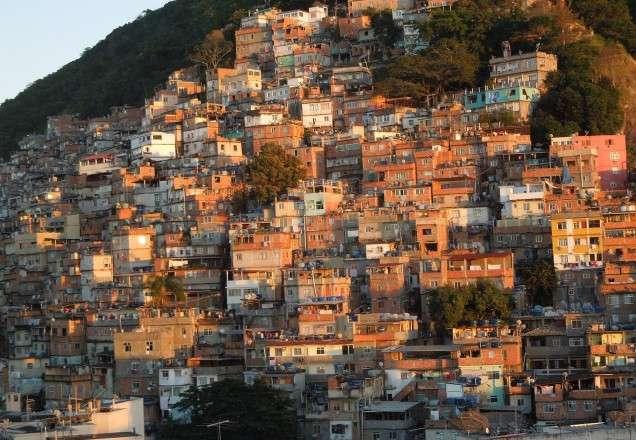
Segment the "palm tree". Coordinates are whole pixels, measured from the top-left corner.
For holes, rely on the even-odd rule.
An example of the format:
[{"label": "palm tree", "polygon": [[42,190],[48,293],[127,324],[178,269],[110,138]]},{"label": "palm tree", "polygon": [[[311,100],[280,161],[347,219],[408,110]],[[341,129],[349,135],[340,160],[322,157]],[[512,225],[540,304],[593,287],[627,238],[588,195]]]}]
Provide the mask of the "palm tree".
[{"label": "palm tree", "polygon": [[186,297],[183,287],[179,279],[171,275],[157,275],[149,279],[145,287],[150,290],[150,295],[153,299],[153,303],[159,305],[163,305],[168,301],[173,302],[180,301],[184,301]]},{"label": "palm tree", "polygon": [[541,305],[545,306],[552,305],[553,301],[553,295],[557,286],[557,279],[554,267],[552,261],[545,259],[537,262],[531,266],[523,267],[520,272],[523,284],[525,285],[527,295],[531,306],[537,305]]}]

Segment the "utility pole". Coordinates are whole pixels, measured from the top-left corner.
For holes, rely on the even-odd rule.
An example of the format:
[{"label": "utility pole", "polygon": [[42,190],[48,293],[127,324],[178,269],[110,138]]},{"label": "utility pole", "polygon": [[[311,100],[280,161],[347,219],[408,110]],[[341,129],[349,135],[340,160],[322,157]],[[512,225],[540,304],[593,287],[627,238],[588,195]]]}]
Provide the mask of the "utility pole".
[{"label": "utility pole", "polygon": [[221,440],[222,439],[221,432],[221,425],[225,424],[230,423],[230,420],[223,420],[218,422],[217,422],[206,425],[207,428],[211,428],[212,427],[217,426],[217,440]]}]

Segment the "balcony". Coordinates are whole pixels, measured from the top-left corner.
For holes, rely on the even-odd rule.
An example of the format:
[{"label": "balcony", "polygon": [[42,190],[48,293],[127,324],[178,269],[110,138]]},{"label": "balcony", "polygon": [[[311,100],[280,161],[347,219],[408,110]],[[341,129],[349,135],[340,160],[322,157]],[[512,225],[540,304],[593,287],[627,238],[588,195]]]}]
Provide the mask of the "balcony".
[{"label": "balcony", "polygon": [[563,391],[560,389],[553,392],[547,393],[539,393],[535,391],[535,402],[559,402],[563,401]]},{"label": "balcony", "polygon": [[444,370],[457,368],[458,364],[457,359],[445,359],[412,359],[390,360],[385,360],[385,368],[390,369],[417,370]]},{"label": "balcony", "polygon": [[64,381],[69,382],[90,381],[92,376],[89,366],[69,366],[59,367],[47,366],[45,372],[45,381]]},{"label": "balcony", "polygon": [[332,313],[301,313],[298,317],[298,322],[335,322],[335,315]]},{"label": "balcony", "polygon": [[532,393],[532,390],[530,386],[526,384],[522,384],[524,385],[509,385],[505,387],[506,389],[506,394],[509,395],[528,395]]},{"label": "balcony", "polygon": [[602,356],[610,354],[612,355],[627,356],[636,356],[636,346],[633,344],[604,344],[602,345],[594,345],[590,346],[590,353],[593,355],[600,355]]},{"label": "balcony", "polygon": [[580,400],[593,400],[597,399],[597,390],[593,389],[582,389],[580,390],[570,390],[567,394],[569,399]]}]

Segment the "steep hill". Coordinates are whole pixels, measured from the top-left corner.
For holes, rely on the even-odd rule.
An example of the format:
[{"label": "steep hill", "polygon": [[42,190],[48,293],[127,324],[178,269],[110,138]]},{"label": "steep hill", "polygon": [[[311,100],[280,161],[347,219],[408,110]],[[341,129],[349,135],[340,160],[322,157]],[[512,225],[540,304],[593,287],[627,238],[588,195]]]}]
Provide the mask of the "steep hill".
[{"label": "steep hill", "polygon": [[[259,3],[253,0],[174,0],[157,10],[144,12],[139,18],[114,30],[103,40],[84,52],[78,59],[67,64],[57,71],[36,81],[15,97],[0,104],[0,156],[5,156],[17,147],[17,142],[26,134],[44,129],[47,116],[65,112],[78,113],[83,116],[97,116],[106,114],[111,106],[127,104],[140,105],[156,86],[163,82],[171,71],[188,64],[188,56],[193,46],[201,41],[206,33],[215,28],[222,28],[240,15],[240,11],[248,9]],[[285,8],[294,7],[305,7],[312,2],[300,0],[283,0],[271,3]]]},{"label": "steep hill", "polygon": [[[537,0],[531,10],[519,11],[517,0],[460,0],[453,9],[434,15],[424,30],[432,40],[432,49],[421,55],[404,57],[385,69],[389,74],[389,81],[380,81],[377,90],[389,94],[425,95],[435,91],[459,89],[482,85],[488,74],[488,59],[498,53],[502,40],[510,40],[516,50],[531,50],[538,45],[545,50],[567,56],[581,42],[594,77],[582,85],[581,99],[586,103],[591,92],[602,98],[613,95],[602,91],[616,89],[620,92],[620,113],[633,140],[636,123],[636,111],[634,85],[636,81],[636,63],[632,55],[636,52],[636,26],[630,12],[636,11],[636,0]],[[149,96],[155,87],[163,82],[171,71],[189,64],[188,55],[210,30],[217,28],[231,29],[245,11],[258,3],[254,0],[174,0],[155,11],[147,11],[134,21],[116,29],[103,40],[83,53],[81,57],[42,79],[35,82],[14,98],[0,104],[0,156],[5,156],[16,148],[18,142],[25,134],[44,131],[46,116],[67,112],[87,117],[106,114],[111,106],[124,104],[141,105],[144,97]],[[310,6],[314,0],[274,0],[269,4],[286,9]],[[564,128],[569,126],[570,109],[564,115],[552,114]],[[589,115],[597,113],[594,105],[587,103]],[[609,107],[616,108],[616,98],[605,102]],[[613,14],[598,14],[604,8]],[[589,130],[585,124],[578,124],[581,130]],[[562,100],[557,93],[554,103]],[[565,84],[568,93],[570,84]]]}]

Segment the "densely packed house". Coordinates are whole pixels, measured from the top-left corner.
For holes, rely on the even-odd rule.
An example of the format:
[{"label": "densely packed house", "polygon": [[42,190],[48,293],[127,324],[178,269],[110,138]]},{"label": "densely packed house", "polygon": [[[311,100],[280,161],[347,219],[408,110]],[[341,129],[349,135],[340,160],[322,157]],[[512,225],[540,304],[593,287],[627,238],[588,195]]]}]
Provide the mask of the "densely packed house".
[{"label": "densely packed house", "polygon": [[[395,46],[406,52],[424,45],[414,25],[434,7],[447,7],[453,2],[374,1],[348,0],[346,17],[331,16],[326,6],[284,12],[273,8],[249,11],[235,33],[234,67],[208,70],[203,78],[195,67],[175,71],[141,108],[116,107],[106,117],[84,120],[72,115],[49,116],[46,134],[26,136],[9,160],[0,164],[0,260],[2,388],[7,412],[82,411],[101,399],[143,398],[145,424],[151,426],[165,417],[183,417],[175,407],[183,390],[232,377],[251,383],[258,380],[289,393],[294,402],[302,438],[332,440],[393,440],[529,432],[530,427],[598,422],[629,424],[636,421],[636,210],[629,188],[625,136],[613,133],[552,138],[550,145],[533,145],[527,123],[549,73],[558,69],[556,56],[542,52],[512,54],[509,45],[492,61],[489,85],[422,106],[407,97],[390,99],[374,92],[372,71],[366,65],[370,53],[382,50],[366,11],[375,5],[389,6],[406,39]],[[515,303],[511,321],[491,320],[459,324],[441,335],[432,329],[429,305],[440,287],[464,288],[486,282],[510,294]],[[238,213],[232,198],[246,186],[245,165],[269,143],[276,143],[306,166],[306,177],[267,207]],[[538,307],[521,273],[546,262],[556,277],[550,307]],[[484,115],[504,110],[513,114],[512,126],[479,124]],[[152,284],[169,293],[177,282],[184,297],[177,301],[151,295]]]}]

